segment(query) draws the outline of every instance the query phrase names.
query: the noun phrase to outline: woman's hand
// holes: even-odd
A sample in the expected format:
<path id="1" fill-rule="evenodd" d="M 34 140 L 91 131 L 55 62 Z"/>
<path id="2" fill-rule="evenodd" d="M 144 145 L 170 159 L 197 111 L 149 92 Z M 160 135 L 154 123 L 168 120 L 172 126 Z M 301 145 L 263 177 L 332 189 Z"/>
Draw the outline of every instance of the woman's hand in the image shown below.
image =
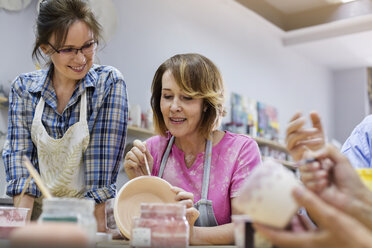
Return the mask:
<path id="1" fill-rule="evenodd" d="M 312 163 L 307 164 L 300 167 L 301 179 L 306 187 L 315 192 L 327 203 L 354 217 L 362 223 L 372 230 L 372 193 L 363 184 L 355 170 L 351 165 L 348 159 L 343 155 L 332 145 L 328 145 L 316 152 L 309 152 L 304 156 L 309 156 L 317 159 L 317 161 Z"/>
<path id="2" fill-rule="evenodd" d="M 198 210 L 194 207 L 193 208 L 194 202 L 194 196 L 191 192 L 187 192 L 182 189 L 178 187 L 173 186 L 171 190 L 176 193 L 176 195 L 175 200 L 184 205 L 185 205 L 186 209 L 186 218 L 189 224 L 190 231 L 190 235 L 189 240 L 191 241 L 193 236 L 194 230 L 194 224 L 200 214 Z"/>
<path id="3" fill-rule="evenodd" d="M 310 118 L 312 122 L 312 128 L 303 128 L 306 122 L 306 118 L 302 116 L 302 114 L 298 112 L 291 118 L 290 122 L 287 127 L 286 132 L 286 142 L 288 151 L 295 161 L 300 161 L 303 157 L 303 155 L 306 150 L 316 150 L 321 148 L 325 143 L 325 138 L 322 125 L 318 113 L 314 112 L 310 112 Z"/>
<path id="4" fill-rule="evenodd" d="M 186 209 L 193 207 L 194 201 L 194 197 L 193 193 L 189 192 L 186 191 L 181 188 L 174 186 L 173 185 L 171 189 L 176 195 L 175 200 L 179 202 L 184 205 L 185 205 Z"/>
<path id="5" fill-rule="evenodd" d="M 148 162 L 150 174 L 151 175 L 153 164 L 153 158 L 147 148 L 146 143 L 147 142 L 142 142 L 139 140 L 134 140 L 133 144 L 133 148 L 126 154 L 124 161 L 124 168 L 129 179 L 132 179 L 136 177 L 145 175 L 149 175 L 147 171 L 145 160 L 145 155 L 146 157 Z"/>
<path id="6" fill-rule="evenodd" d="M 297 202 L 305 207 L 309 213 L 319 226 L 317 230 L 313 230 L 297 232 L 277 229 L 258 224 L 254 224 L 254 228 L 263 236 L 274 244 L 280 247 L 294 247 L 298 248 L 305 247 L 311 247 L 326 248 L 333 247 L 344 248 L 353 247 L 357 248 L 372 247 L 372 233 L 360 223 L 350 216 L 327 204 L 309 190 L 298 188 L 296 188 L 293 194 Z"/>
<path id="7" fill-rule="evenodd" d="M 339 150 L 332 145 L 329 144 L 320 150 L 315 152 L 310 152 L 306 154 L 306 157 L 312 157 L 318 159 L 315 162 L 304 165 L 300 167 L 301 179 L 307 187 L 316 192 L 323 194 L 323 191 L 333 187 L 342 192 L 348 195 L 361 199 L 365 198 L 365 194 L 371 194 L 362 182 L 357 173 L 345 156 L 339 152 Z"/>

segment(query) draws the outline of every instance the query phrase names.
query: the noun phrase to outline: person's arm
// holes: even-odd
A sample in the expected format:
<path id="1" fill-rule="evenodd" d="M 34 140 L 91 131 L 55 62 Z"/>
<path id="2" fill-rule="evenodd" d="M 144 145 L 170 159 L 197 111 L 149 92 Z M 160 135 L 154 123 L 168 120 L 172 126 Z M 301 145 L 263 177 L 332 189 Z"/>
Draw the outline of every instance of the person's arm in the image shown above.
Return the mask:
<path id="1" fill-rule="evenodd" d="M 95 90 L 95 99 L 101 99 L 102 102 L 97 101 L 92 104 L 93 110 L 88 123 L 90 132 L 90 142 L 84 155 L 85 165 L 86 198 L 94 199 L 97 205 L 96 210 L 97 222 L 100 226 L 104 226 L 99 216 L 104 216 L 104 208 L 99 207 L 108 199 L 114 198 L 116 193 L 116 183 L 118 171 L 121 163 L 124 151 L 127 127 L 128 111 L 126 85 L 118 71 L 113 70 L 107 74 L 101 73 L 107 77 L 105 82 L 100 82 Z"/>
<path id="2" fill-rule="evenodd" d="M 301 113 L 296 113 L 291 119 L 286 129 L 286 142 L 288 151 L 295 161 L 300 161 L 303 157 L 303 155 L 306 150 L 316 150 L 321 148 L 325 143 L 325 137 L 322 125 L 319 116 L 317 112 L 311 112 L 310 117 L 312 124 L 312 128 L 303 128 L 306 122 L 306 118 L 301 115 Z"/>
<path id="3" fill-rule="evenodd" d="M 25 194 L 22 198 L 23 199 L 20 199 L 20 195 L 17 195 L 13 197 L 13 202 L 14 204 L 18 203 L 18 206 L 16 207 L 22 208 L 26 208 L 30 209 L 27 215 L 27 221 L 30 221 L 31 219 L 31 218 L 33 207 L 35 197 L 28 195 Z"/>
<path id="4" fill-rule="evenodd" d="M 38 164 L 36 150 L 33 144 L 30 131 L 32 123 L 33 115 L 37 100 L 24 88 L 27 88 L 22 77 L 18 77 L 13 83 L 10 91 L 9 100 L 8 127 L 8 131 L 3 150 L 3 158 L 7 182 L 7 195 L 14 197 L 14 204 L 16 204 L 18 199 L 17 195 L 21 194 L 29 174 L 26 168 L 22 164 L 22 158 L 25 154 L 30 159 L 33 165 Z M 21 205 L 32 209 L 31 198 L 33 203 L 34 197 L 39 197 L 41 193 L 33 180 L 31 180 L 20 203 Z M 29 81 L 33 79 L 25 79 Z M 37 166 L 34 168 L 38 170 Z"/>
<path id="5" fill-rule="evenodd" d="M 372 137 L 372 131 L 371 127 L 372 123 L 372 116 L 368 116 L 358 125 L 355 128 L 345 142 L 342 147 L 341 151 L 349 160 L 354 168 L 371 168 L 371 153 L 372 145 L 371 147 Z"/>
<path id="6" fill-rule="evenodd" d="M 315 231 L 308 231 L 296 232 L 273 228 L 255 223 L 253 228 L 263 236 L 277 246 L 282 247 L 295 248 L 308 247 L 327 248 L 331 247 L 346 248 L 352 247 L 355 248 L 372 248 L 372 232 L 366 228 L 356 220 L 350 216 L 324 202 L 313 193 L 305 188 L 296 188 L 293 194 L 296 201 L 307 209 L 320 228 Z"/>
<path id="7" fill-rule="evenodd" d="M 194 226 L 193 229 L 192 233 L 190 236 L 190 245 L 230 245 L 234 243 L 234 228 L 233 223 L 229 223 L 227 224 L 221 225 L 213 227 L 202 227 Z"/>
<path id="8" fill-rule="evenodd" d="M 107 230 L 107 225 L 105 207 L 105 203 L 100 203 L 95 205 L 95 209 L 94 214 L 96 219 L 97 225 L 97 232 L 106 232 Z"/>
<path id="9" fill-rule="evenodd" d="M 194 226 L 190 235 L 190 245 L 229 245 L 234 244 L 234 223 L 230 223 L 226 224 L 213 227 L 200 227 Z M 240 214 L 233 206 L 233 204 L 231 204 L 232 208 L 232 215 Z M 231 203 L 233 202 L 234 199 L 231 199 Z"/>

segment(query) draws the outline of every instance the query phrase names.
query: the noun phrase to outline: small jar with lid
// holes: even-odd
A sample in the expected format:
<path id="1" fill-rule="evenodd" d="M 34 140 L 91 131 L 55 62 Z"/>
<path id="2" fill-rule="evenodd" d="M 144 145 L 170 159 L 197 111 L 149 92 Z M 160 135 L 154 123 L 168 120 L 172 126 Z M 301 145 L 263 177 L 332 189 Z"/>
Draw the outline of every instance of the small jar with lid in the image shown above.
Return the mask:
<path id="1" fill-rule="evenodd" d="M 90 240 L 94 242 L 97 229 L 97 225 L 96 220 L 94 215 L 95 203 L 94 201 L 89 199 L 69 198 L 52 198 L 50 199 L 43 199 L 42 213 L 38 220 L 40 222 L 64 222 L 75 223 L 83 229 L 87 233 Z"/>
<path id="2" fill-rule="evenodd" d="M 186 216 L 186 209 L 184 205 L 180 204 L 150 203 L 143 203 L 141 206 L 141 212 L 140 217 L 133 218 L 133 224 L 131 238 L 131 246 L 136 248 L 145 247 L 166 247 L 181 248 L 188 247 L 189 239 L 189 225 Z"/>

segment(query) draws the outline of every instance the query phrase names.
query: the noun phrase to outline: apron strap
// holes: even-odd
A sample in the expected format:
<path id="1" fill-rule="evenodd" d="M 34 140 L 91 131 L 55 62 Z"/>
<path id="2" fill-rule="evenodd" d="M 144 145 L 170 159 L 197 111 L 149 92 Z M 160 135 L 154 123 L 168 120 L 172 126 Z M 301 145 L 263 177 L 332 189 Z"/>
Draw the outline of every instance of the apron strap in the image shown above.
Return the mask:
<path id="1" fill-rule="evenodd" d="M 201 200 L 207 200 L 208 196 L 209 181 L 210 175 L 211 160 L 212 150 L 212 142 L 211 140 L 207 140 L 206 149 L 204 159 L 204 168 L 202 189 L 201 196 Z"/>
<path id="2" fill-rule="evenodd" d="M 45 102 L 42 96 L 41 95 L 39 102 L 36 107 L 34 116 L 33 120 L 40 122 L 41 122 L 43 112 L 44 108 Z"/>
<path id="3" fill-rule="evenodd" d="M 82 93 L 81 97 L 80 108 L 79 121 L 85 121 L 87 120 L 86 115 L 87 117 L 87 107 L 86 94 L 86 90 Z"/>
<path id="4" fill-rule="evenodd" d="M 171 148 L 174 142 L 175 137 L 173 136 L 172 136 L 169 141 L 165 152 L 162 159 L 159 171 L 158 177 L 160 177 L 161 178 L 163 174 L 167 160 L 168 160 L 169 154 L 171 150 Z"/>

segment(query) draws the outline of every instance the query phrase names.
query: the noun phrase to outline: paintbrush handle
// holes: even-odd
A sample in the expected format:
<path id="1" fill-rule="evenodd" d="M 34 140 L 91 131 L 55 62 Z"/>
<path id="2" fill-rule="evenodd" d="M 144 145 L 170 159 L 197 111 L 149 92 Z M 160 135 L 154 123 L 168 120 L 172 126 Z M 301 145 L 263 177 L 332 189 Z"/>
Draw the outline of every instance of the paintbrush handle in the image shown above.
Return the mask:
<path id="1" fill-rule="evenodd" d="M 147 173 L 149 176 L 151 175 L 148 162 L 146 156 L 146 154 L 144 154 L 144 159 L 146 167 Z"/>
<path id="2" fill-rule="evenodd" d="M 23 156 L 23 164 L 27 169 L 32 177 L 33 177 L 35 182 L 44 196 L 44 197 L 48 199 L 52 198 L 52 196 L 48 189 L 42 181 L 39 174 L 31 163 L 27 156 Z"/>
<path id="3" fill-rule="evenodd" d="M 17 208 L 18 208 L 23 197 L 28 186 L 30 182 L 32 177 L 30 176 L 26 179 L 24 187 L 19 197 L 14 206 Z"/>

